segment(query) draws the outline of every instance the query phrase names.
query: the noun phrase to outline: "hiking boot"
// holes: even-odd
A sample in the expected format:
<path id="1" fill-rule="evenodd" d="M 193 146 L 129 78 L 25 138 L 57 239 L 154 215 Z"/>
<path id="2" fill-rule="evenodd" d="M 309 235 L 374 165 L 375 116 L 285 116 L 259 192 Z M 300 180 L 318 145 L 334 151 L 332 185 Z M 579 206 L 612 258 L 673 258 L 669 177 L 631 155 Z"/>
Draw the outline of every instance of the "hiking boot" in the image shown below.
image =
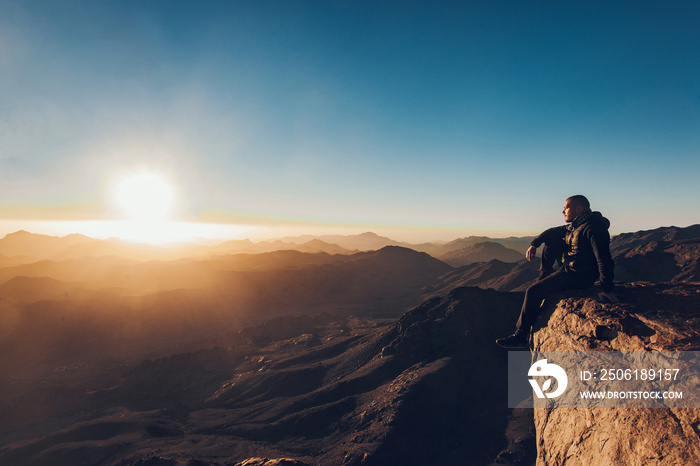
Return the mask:
<path id="1" fill-rule="evenodd" d="M 521 349 L 528 348 L 528 338 L 523 334 L 515 333 L 515 334 L 502 338 L 496 340 L 496 344 L 502 348 L 511 349 Z"/>

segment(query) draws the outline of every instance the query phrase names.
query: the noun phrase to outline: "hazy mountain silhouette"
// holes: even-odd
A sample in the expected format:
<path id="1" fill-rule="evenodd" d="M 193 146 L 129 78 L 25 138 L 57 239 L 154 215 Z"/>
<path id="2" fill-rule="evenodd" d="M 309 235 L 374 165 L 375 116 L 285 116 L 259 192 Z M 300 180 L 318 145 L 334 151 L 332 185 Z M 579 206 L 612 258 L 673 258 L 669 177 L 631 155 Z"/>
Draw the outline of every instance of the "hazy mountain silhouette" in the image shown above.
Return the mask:
<path id="1" fill-rule="evenodd" d="M 513 263 L 521 261 L 524 257 L 522 254 L 512 249 L 509 249 L 498 243 L 490 241 L 485 241 L 460 249 L 455 249 L 440 255 L 440 259 L 454 267 L 458 267 L 479 262 L 488 262 L 492 260 L 498 260 L 502 262 L 509 262 Z"/>
<path id="2" fill-rule="evenodd" d="M 301 244 L 296 245 L 294 249 L 303 252 L 313 253 L 317 253 L 322 252 L 330 254 L 350 254 L 356 252 L 342 247 L 338 245 L 325 242 L 319 239 L 315 239 Z"/>
<path id="3" fill-rule="evenodd" d="M 142 243 L 137 243 L 114 239 L 101 240 L 78 234 L 73 234 L 60 237 L 30 233 L 25 231 L 19 231 L 8 235 L 0 240 L 0 253 L 13 258 L 25 256 L 21 263 L 26 263 L 41 260 L 79 259 L 85 257 L 116 256 L 138 260 L 170 259 L 177 256 L 176 250 Z"/>
<path id="4" fill-rule="evenodd" d="M 298 243 L 280 240 L 253 242 L 249 240 L 241 240 L 229 241 L 215 245 L 209 246 L 193 247 L 187 248 L 185 252 L 191 255 L 203 256 L 208 255 L 235 254 L 247 253 L 254 254 L 286 250 L 294 250 L 302 252 L 315 253 L 340 254 L 350 254 L 357 251 L 347 249 L 335 244 L 330 243 L 317 238 L 313 238 L 308 241 Z"/>
<path id="5" fill-rule="evenodd" d="M 114 239 L 100 240 L 81 235 L 70 235 L 62 237 L 56 237 L 19 231 L 8 235 L 0 240 L 0 257 L 0 266 L 11 261 L 15 264 L 43 260 L 57 260 L 78 259 L 87 257 L 115 256 L 136 260 L 172 260 L 176 259 L 238 254 L 257 254 L 285 250 L 295 250 L 308 253 L 351 254 L 360 251 L 378 250 L 388 246 L 399 246 L 427 253 L 441 260 L 459 255 L 458 251 L 475 247 L 479 243 L 496 243 L 523 253 L 532 238 L 513 238 L 493 239 L 485 237 L 469 237 L 446 243 L 432 243 L 414 244 L 399 242 L 369 232 L 358 235 L 334 235 L 316 236 L 306 235 L 265 241 L 235 240 L 206 245 L 186 244 L 163 247 Z M 485 250 L 477 260 L 512 260 L 512 254 L 505 257 L 502 249 L 493 248 L 492 254 Z"/>
<path id="6" fill-rule="evenodd" d="M 524 237 L 518 238 L 514 237 L 502 238 L 491 238 L 483 236 L 469 236 L 471 237 L 461 238 L 445 243 L 425 243 L 417 245 L 411 245 L 412 248 L 429 254 L 444 261 L 448 262 L 446 258 L 458 251 L 468 250 L 481 243 L 495 243 L 499 244 L 505 248 L 516 251 L 523 256 L 531 243 L 533 237 Z M 484 260 L 486 261 L 494 259 L 499 259 L 499 257 L 490 257 Z"/>
<path id="7" fill-rule="evenodd" d="M 34 262 L 37 260 L 35 257 L 25 255 L 7 256 L 0 254 L 0 267 L 6 267 L 24 264 Z"/>
<path id="8" fill-rule="evenodd" d="M 411 247 L 406 243 L 401 243 L 386 237 L 383 237 L 371 232 L 367 232 L 357 235 L 323 235 L 319 236 L 305 235 L 281 238 L 277 241 L 288 243 L 297 244 L 303 244 L 315 240 L 319 240 L 325 243 L 334 244 L 350 251 L 366 251 L 382 249 L 387 246 L 398 246 Z"/>
<path id="9" fill-rule="evenodd" d="M 93 239 L 83 235 L 73 234 L 62 237 L 57 237 L 31 233 L 21 230 L 7 235 L 0 240 L 0 254 L 8 256 L 30 256 L 40 258 L 49 258 L 70 247 L 77 244 L 96 241 Z"/>
<path id="10" fill-rule="evenodd" d="M 46 277 L 33 277 L 19 276 L 10 279 L 0 285 L 0 296 L 6 300 L 17 303 L 30 303 L 39 301 L 63 299 L 69 298 L 76 299 L 84 299 L 90 297 L 92 293 L 85 289 L 80 283 L 65 282 Z"/>

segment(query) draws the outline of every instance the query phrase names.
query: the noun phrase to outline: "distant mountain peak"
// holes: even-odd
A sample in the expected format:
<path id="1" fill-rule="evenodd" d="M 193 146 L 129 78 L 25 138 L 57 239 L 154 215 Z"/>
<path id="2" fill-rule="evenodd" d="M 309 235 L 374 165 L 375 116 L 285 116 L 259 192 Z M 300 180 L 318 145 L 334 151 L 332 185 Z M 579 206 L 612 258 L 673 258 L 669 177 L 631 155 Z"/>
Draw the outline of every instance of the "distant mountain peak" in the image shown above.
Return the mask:
<path id="1" fill-rule="evenodd" d="M 465 242 L 463 247 L 449 251 L 440 258 L 454 267 L 459 267 L 478 262 L 488 262 L 494 259 L 509 263 L 516 263 L 525 258 L 524 255 L 497 242 L 487 240 L 474 243 Z"/>
<path id="2" fill-rule="evenodd" d="M 25 230 L 18 230 L 18 231 L 11 233 L 7 234 L 4 238 L 15 238 L 33 236 L 36 234 L 27 231 Z"/>
<path id="3" fill-rule="evenodd" d="M 507 249 L 506 247 L 499 243 L 492 241 L 485 241 L 474 244 L 473 248 L 479 248 L 484 249 L 488 248 L 493 249 Z"/>
<path id="4" fill-rule="evenodd" d="M 305 243 L 302 244 L 304 245 L 329 245 L 330 243 L 325 242 L 317 238 L 314 239 L 309 241 Z"/>

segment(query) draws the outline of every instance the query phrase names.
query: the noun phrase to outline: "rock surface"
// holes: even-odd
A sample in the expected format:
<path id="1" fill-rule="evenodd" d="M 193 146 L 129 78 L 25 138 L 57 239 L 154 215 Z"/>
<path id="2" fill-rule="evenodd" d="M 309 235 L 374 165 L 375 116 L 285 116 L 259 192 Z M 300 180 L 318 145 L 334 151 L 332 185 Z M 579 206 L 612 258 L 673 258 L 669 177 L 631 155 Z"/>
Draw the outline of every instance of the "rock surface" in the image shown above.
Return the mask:
<path id="1" fill-rule="evenodd" d="M 271 459 L 267 458 L 254 457 L 246 460 L 242 462 L 236 464 L 235 466 L 308 466 L 307 464 L 300 461 L 294 459 L 284 458 Z"/>
<path id="2" fill-rule="evenodd" d="M 557 296 L 550 299 L 533 335 L 533 350 L 546 351 L 700 351 L 700 284 L 661 284 L 635 283 L 620 286 L 615 291 L 623 300 L 618 304 L 605 304 L 598 302 L 594 291 L 586 291 Z M 537 446 L 537 465 L 565 465 L 696 465 L 700 464 L 700 409 L 534 409 Z"/>

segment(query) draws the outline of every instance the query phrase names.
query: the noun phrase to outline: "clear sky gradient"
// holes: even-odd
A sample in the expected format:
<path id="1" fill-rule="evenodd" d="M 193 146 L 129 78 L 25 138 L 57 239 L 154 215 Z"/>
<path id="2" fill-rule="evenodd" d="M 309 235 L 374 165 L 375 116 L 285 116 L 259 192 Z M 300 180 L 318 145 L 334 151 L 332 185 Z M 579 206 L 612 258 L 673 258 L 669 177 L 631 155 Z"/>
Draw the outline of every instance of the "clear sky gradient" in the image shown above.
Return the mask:
<path id="1" fill-rule="evenodd" d="M 566 196 L 582 193 L 611 220 L 613 232 L 700 223 L 700 3 L 695 1 L 472 1 L 450 2 L 370 1 L 0 1 L 0 220 L 13 227 L 24 221 L 104 220 L 118 218 L 108 199 L 109 185 L 121 175 L 142 166 L 163 174 L 177 187 L 176 220 L 238 224 L 293 225 L 313 233 L 328 225 L 351 231 L 417 231 L 423 239 L 485 234 L 493 236 L 533 234 L 563 221 L 560 211 Z"/>

